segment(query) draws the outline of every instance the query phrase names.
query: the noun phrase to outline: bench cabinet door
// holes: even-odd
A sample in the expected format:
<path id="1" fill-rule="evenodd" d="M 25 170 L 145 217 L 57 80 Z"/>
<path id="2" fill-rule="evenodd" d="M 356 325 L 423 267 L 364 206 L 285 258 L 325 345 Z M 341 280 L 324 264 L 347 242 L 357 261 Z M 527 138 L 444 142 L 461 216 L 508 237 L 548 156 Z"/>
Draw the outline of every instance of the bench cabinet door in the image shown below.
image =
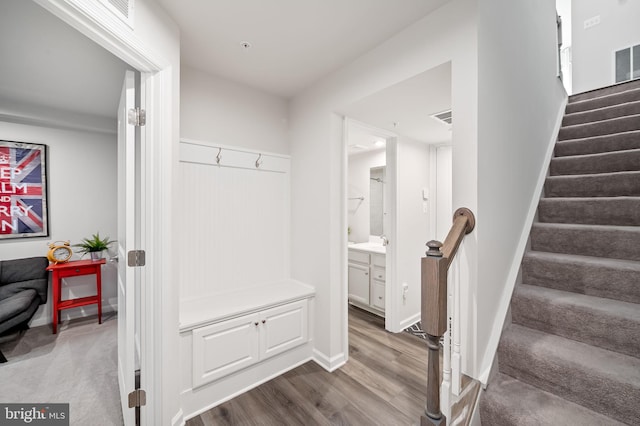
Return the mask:
<path id="1" fill-rule="evenodd" d="M 257 314 L 253 314 L 224 321 L 193 330 L 193 382 L 194 388 L 247 367 L 259 361 L 259 341 L 260 325 Z"/>

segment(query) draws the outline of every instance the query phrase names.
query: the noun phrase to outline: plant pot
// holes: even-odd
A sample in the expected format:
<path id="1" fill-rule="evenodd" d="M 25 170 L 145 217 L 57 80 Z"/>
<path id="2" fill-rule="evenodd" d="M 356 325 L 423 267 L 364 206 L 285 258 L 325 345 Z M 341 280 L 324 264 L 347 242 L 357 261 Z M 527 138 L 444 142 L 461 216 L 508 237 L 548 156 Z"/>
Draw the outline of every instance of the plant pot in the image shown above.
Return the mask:
<path id="1" fill-rule="evenodd" d="M 103 258 L 103 252 L 101 251 L 97 252 L 97 251 L 95 252 L 89 252 L 92 261 L 94 261 L 99 260 Z"/>

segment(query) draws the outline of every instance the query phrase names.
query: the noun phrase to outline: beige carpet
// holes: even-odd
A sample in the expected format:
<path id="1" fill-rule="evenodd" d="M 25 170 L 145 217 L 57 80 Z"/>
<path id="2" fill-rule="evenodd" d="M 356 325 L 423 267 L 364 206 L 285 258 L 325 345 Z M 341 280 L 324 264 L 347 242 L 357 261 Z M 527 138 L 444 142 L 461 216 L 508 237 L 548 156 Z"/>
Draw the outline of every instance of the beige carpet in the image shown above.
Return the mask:
<path id="1" fill-rule="evenodd" d="M 4 342 L 3 338 L 0 348 L 9 361 L 0 365 L 0 401 L 7 403 L 70 403 L 70 425 L 95 425 L 106 426 L 123 424 L 117 378 L 117 317 L 110 313 L 103 315 L 103 324 L 98 324 L 96 316 L 62 323 L 57 335 L 53 335 L 49 326 L 37 327 L 29 330 L 18 340 Z"/>

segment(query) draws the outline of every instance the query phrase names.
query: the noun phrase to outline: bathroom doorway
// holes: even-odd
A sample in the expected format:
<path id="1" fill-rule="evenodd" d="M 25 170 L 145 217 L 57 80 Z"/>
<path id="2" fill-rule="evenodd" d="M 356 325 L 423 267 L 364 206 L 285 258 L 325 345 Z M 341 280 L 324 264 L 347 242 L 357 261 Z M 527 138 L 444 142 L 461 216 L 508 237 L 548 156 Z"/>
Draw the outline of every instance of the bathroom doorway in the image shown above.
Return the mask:
<path id="1" fill-rule="evenodd" d="M 446 164 L 447 155 L 450 170 L 452 130 L 451 78 L 451 63 L 448 62 L 364 98 L 339 111 L 346 117 L 344 143 L 346 162 L 345 206 L 350 244 L 347 250 L 346 269 L 348 303 L 385 317 L 385 330 L 398 333 L 419 321 L 421 313 L 421 282 L 420 259 L 424 256 L 426 242 L 440 237 L 436 230 L 438 216 L 441 222 L 450 225 L 451 203 L 442 201 L 451 198 L 451 176 L 441 176 L 436 166 Z M 385 224 L 382 231 L 371 232 L 371 225 L 374 221 L 370 210 L 374 205 L 370 185 L 380 179 L 384 182 L 384 212 Z M 360 142 L 353 135 L 353 127 L 368 129 L 369 145 L 384 144 L 384 149 L 377 154 L 367 153 L 375 150 Z M 379 167 L 384 167 L 384 178 L 377 175 Z M 359 178 L 354 178 L 355 170 L 359 170 Z M 359 186 L 353 183 L 354 179 L 360 181 Z M 370 188 L 363 187 L 362 182 L 366 182 Z M 356 218 L 367 218 L 361 223 Z"/>

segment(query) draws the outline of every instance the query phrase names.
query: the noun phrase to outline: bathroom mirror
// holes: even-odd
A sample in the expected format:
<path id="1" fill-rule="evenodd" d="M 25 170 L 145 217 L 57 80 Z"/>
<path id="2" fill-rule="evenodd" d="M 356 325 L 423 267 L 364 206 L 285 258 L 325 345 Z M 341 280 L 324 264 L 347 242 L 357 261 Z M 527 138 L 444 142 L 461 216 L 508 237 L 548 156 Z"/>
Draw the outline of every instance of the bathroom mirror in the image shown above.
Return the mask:
<path id="1" fill-rule="evenodd" d="M 370 169 L 370 235 L 375 236 L 380 236 L 384 234 L 384 194 L 386 167 L 382 166 L 380 167 L 374 167 Z"/>

